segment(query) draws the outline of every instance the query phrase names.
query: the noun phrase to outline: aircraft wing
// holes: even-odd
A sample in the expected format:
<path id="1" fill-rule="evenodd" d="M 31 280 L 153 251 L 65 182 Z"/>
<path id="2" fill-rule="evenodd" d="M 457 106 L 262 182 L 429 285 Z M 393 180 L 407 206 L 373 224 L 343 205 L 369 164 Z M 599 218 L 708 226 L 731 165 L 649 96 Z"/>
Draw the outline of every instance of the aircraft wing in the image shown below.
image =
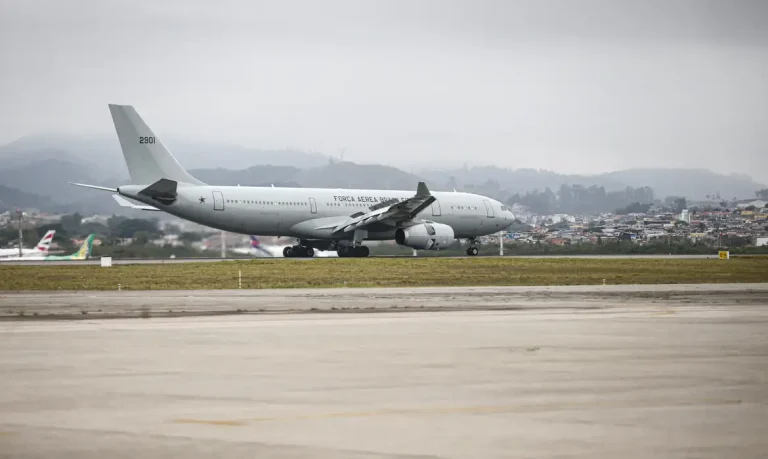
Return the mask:
<path id="1" fill-rule="evenodd" d="M 336 224 L 323 226 L 315 229 L 326 229 L 333 228 L 332 234 L 344 233 L 364 228 L 374 223 L 378 223 L 393 227 L 401 226 L 402 223 L 411 221 L 414 217 L 432 204 L 436 199 L 429 191 L 424 182 L 419 182 L 415 196 L 406 200 L 402 201 L 395 199 L 381 203 L 372 207 L 368 213 L 352 217 L 340 223 Z"/>

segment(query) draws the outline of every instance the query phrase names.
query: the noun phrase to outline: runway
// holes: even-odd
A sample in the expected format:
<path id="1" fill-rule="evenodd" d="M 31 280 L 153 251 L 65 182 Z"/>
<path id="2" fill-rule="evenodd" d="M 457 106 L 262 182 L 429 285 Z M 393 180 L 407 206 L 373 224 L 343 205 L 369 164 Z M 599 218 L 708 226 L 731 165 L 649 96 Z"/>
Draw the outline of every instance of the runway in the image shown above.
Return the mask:
<path id="1" fill-rule="evenodd" d="M 768 290 L 760 285 L 610 287 L 606 295 L 592 287 L 522 289 L 516 292 L 481 289 L 462 295 L 455 289 L 372 289 L 368 297 L 355 290 L 335 289 L 324 301 L 320 291 L 289 292 L 277 291 L 240 296 L 235 292 L 168 294 L 126 295 L 135 307 L 167 301 L 187 301 L 204 294 L 209 305 L 247 300 L 273 304 L 319 305 L 324 309 L 360 298 L 358 306 L 422 301 L 425 308 L 499 303 L 525 305 L 518 308 L 361 313 L 280 313 L 198 317 L 64 321 L 20 320 L 0 322 L 0 456 L 34 458 L 170 457 L 389 458 L 485 458 L 522 457 L 645 458 L 650 457 L 761 458 L 768 449 L 765 427 L 768 422 Z M 87 294 L 88 301 L 107 303 L 106 296 Z"/>
<path id="2" fill-rule="evenodd" d="M 184 258 L 144 259 L 136 258 L 117 259 L 113 258 L 112 263 L 116 265 L 155 264 L 200 263 L 211 263 L 227 261 L 236 261 L 270 259 L 299 260 L 309 261 L 319 259 L 339 259 L 336 257 L 325 256 L 312 258 L 286 258 L 282 257 L 266 258 Z M 560 258 L 583 259 L 714 259 L 718 258 L 718 254 L 698 255 L 652 254 L 620 254 L 616 255 L 504 255 L 509 258 Z M 36 266 L 66 266 L 97 265 L 101 263 L 99 257 L 87 260 L 78 260 L 72 261 L 52 260 L 48 261 L 38 260 L 26 261 L 22 260 L 4 261 L 0 260 L 0 266 L 7 265 Z M 414 258 L 409 255 L 387 255 L 377 256 L 373 255 L 367 258 Z M 480 255 L 471 258 L 496 258 L 499 255 Z M 446 258 L 470 258 L 466 256 L 451 256 Z"/>
<path id="3" fill-rule="evenodd" d="M 0 292 L 0 320 L 27 320 L 162 317 L 197 316 L 236 314 L 302 314 L 314 312 L 340 313 L 344 312 L 461 311 L 547 309 L 577 310 L 584 309 L 613 309 L 629 302 L 652 303 L 661 301 L 681 303 L 716 304 L 726 302 L 730 304 L 768 304 L 768 283 L 757 284 L 625 285 L 471 287 L 290 289 L 98 291 L 73 292 L 61 291 L 20 292 Z"/>

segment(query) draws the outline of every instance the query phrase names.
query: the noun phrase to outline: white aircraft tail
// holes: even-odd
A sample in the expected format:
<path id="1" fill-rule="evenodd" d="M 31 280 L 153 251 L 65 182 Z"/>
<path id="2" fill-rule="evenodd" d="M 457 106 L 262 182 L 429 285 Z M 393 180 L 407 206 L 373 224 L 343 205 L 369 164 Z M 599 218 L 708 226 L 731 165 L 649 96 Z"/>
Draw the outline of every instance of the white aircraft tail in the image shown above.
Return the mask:
<path id="1" fill-rule="evenodd" d="M 52 241 L 56 231 L 54 230 L 48 230 L 43 237 L 35 247 L 36 251 L 42 255 L 46 255 L 49 251 Z"/>
<path id="2" fill-rule="evenodd" d="M 204 185 L 204 183 L 191 176 L 180 164 L 143 120 L 132 106 L 110 104 L 109 107 L 127 166 L 132 180 L 134 184 L 152 184 L 163 178 L 186 184 Z"/>

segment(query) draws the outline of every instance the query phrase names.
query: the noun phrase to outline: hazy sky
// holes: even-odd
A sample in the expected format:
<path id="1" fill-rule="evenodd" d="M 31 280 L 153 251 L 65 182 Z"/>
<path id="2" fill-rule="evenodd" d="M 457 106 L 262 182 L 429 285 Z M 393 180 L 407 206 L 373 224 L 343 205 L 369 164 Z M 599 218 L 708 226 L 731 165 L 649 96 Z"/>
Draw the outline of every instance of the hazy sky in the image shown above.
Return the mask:
<path id="1" fill-rule="evenodd" d="M 496 164 L 500 166 L 545 168 L 561 172 L 599 172 L 630 167 L 706 167 L 725 172 L 747 173 L 766 183 L 768 173 L 768 1 L 701 0 L 511 1 L 408 1 L 100 0 L 0 0 L 0 144 L 34 133 L 48 131 L 99 135 L 113 133 L 107 103 L 134 104 L 160 137 L 184 136 L 207 141 L 223 141 L 258 148 L 293 147 L 333 154 L 345 147 L 347 160 L 404 165 Z"/>

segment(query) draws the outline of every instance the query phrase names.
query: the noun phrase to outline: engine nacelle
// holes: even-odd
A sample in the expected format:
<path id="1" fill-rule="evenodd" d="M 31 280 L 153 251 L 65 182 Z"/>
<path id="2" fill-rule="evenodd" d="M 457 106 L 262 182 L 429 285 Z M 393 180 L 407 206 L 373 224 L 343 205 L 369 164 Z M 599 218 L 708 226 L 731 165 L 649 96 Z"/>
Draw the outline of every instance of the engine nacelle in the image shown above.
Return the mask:
<path id="1" fill-rule="evenodd" d="M 395 233 L 395 240 L 398 244 L 415 249 L 437 250 L 446 248 L 452 244 L 455 240 L 454 231 L 451 226 L 439 223 L 425 223 L 403 228 L 397 229 Z"/>

